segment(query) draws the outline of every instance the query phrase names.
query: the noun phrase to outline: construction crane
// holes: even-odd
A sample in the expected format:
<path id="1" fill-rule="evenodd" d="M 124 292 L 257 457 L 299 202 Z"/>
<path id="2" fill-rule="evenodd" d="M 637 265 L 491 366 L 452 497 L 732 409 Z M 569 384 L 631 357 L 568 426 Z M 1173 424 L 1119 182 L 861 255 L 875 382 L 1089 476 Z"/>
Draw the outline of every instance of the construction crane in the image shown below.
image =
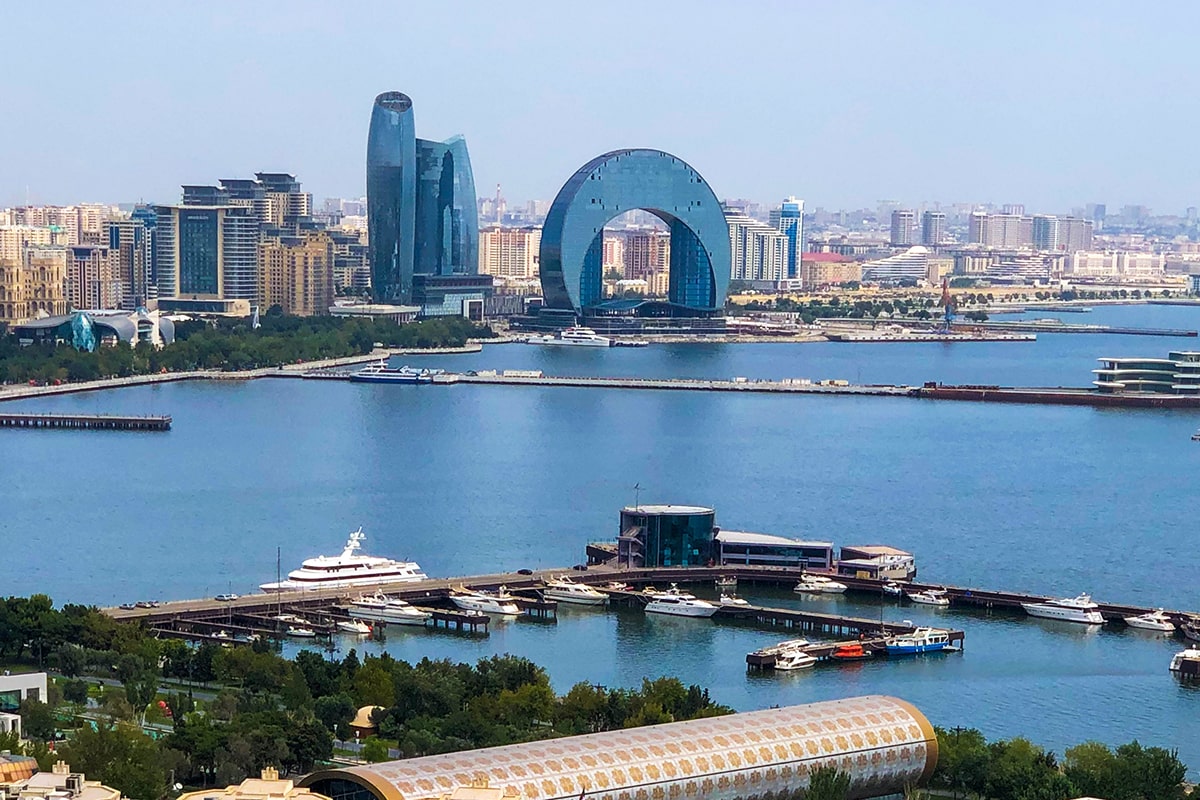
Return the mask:
<path id="1" fill-rule="evenodd" d="M 944 310 L 943 322 L 939 332 L 949 333 L 952 329 L 952 321 L 958 305 L 949 290 L 947 277 L 943 279 L 941 302 Z"/>

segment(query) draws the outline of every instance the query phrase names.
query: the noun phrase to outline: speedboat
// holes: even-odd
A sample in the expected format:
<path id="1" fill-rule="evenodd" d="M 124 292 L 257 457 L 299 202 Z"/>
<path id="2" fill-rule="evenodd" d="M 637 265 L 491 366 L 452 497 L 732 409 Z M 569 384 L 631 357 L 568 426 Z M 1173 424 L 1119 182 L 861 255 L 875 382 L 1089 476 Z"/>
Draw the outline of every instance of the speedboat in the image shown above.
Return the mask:
<path id="1" fill-rule="evenodd" d="M 1125 617 L 1124 622 L 1131 627 L 1161 632 L 1173 633 L 1177 627 L 1163 609 L 1159 608 L 1154 611 L 1135 616 Z"/>
<path id="2" fill-rule="evenodd" d="M 721 606 L 749 608 L 751 604 L 746 600 L 735 595 L 729 594 L 722 592 L 719 599 L 718 604 Z"/>
<path id="3" fill-rule="evenodd" d="M 1180 629 L 1185 639 L 1200 642 L 1200 619 L 1194 617 L 1190 617 L 1181 622 Z"/>
<path id="4" fill-rule="evenodd" d="M 402 600 L 378 592 L 372 596 L 361 596 L 350 604 L 349 615 L 357 619 L 376 621 L 392 624 L 423 625 L 433 616 L 428 612 L 421 610 Z"/>
<path id="5" fill-rule="evenodd" d="M 468 611 L 476 611 L 487 614 L 493 614 L 503 617 L 517 617 L 521 615 L 521 609 L 516 603 L 514 597 L 508 593 L 506 586 L 500 586 L 497 592 L 489 592 L 481 590 L 470 590 L 463 588 L 456 590 L 451 590 L 450 599 L 458 608 Z"/>
<path id="6" fill-rule="evenodd" d="M 607 595 L 588 585 L 574 583 L 566 575 L 546 581 L 545 588 L 543 592 L 544 597 L 568 604 L 591 606 L 601 606 L 608 602 Z"/>
<path id="7" fill-rule="evenodd" d="M 814 666 L 818 661 L 814 656 L 810 655 L 799 649 L 792 649 L 779 654 L 776 658 L 774 665 L 775 670 L 789 671 L 810 668 Z"/>
<path id="8" fill-rule="evenodd" d="M 903 597 L 903 587 L 898 583 L 894 581 L 889 581 L 881 585 L 881 590 L 884 594 L 896 597 Z"/>
<path id="9" fill-rule="evenodd" d="M 645 607 L 645 612 L 688 617 L 710 617 L 718 611 L 718 606 L 679 590 L 673 583 L 671 588 L 665 592 L 656 593 Z"/>
<path id="10" fill-rule="evenodd" d="M 843 593 L 848 589 L 847 585 L 819 575 L 804 574 L 792 591 L 799 593 Z"/>
<path id="11" fill-rule="evenodd" d="M 602 587 L 610 591 L 630 591 L 632 587 L 626 583 L 618 581 L 610 581 Z"/>
<path id="12" fill-rule="evenodd" d="M 359 620 L 341 620 L 336 623 L 336 627 L 339 631 L 356 635 L 368 635 L 372 632 L 370 626 Z"/>
<path id="13" fill-rule="evenodd" d="M 872 657 L 872 652 L 866 649 L 859 643 L 847 643 L 836 646 L 829 658 L 839 661 L 858 661 L 867 659 Z"/>
<path id="14" fill-rule="evenodd" d="M 1200 678 L 1200 648 L 1190 647 L 1188 649 L 1178 652 L 1172 657 L 1169 667 L 1170 671 L 1180 677 L 1187 678 Z"/>
<path id="15" fill-rule="evenodd" d="M 946 631 L 934 628 L 916 628 L 912 633 L 895 636 L 885 640 L 886 651 L 889 656 L 915 654 L 940 651 L 949 645 L 949 639 Z"/>
<path id="16" fill-rule="evenodd" d="M 296 625 L 294 625 L 287 628 L 286 633 L 289 636 L 297 638 L 315 638 L 316 634 L 312 629 Z"/>
<path id="17" fill-rule="evenodd" d="M 1087 624 L 1103 624 L 1105 620 L 1099 610 L 1099 606 L 1091 600 L 1090 595 L 1082 594 L 1074 598 L 1055 599 L 1039 603 L 1021 603 L 1022 608 L 1031 616 Z"/>
<path id="18" fill-rule="evenodd" d="M 943 590 L 928 589 L 923 591 L 911 592 L 907 594 L 908 599 L 913 603 L 938 607 L 949 607 L 950 601 Z"/>
<path id="19" fill-rule="evenodd" d="M 526 342 L 530 344 L 535 344 L 557 346 L 571 346 L 608 347 L 612 346 L 612 339 L 596 334 L 594 330 L 584 327 L 574 326 L 564 330 L 557 336 L 550 335 L 529 337 Z"/>
<path id="20" fill-rule="evenodd" d="M 718 589 L 723 589 L 736 587 L 738 582 L 736 576 L 720 576 L 715 581 L 715 587 Z"/>
<path id="21" fill-rule="evenodd" d="M 340 556 L 319 556 L 305 560 L 300 568 L 289 572 L 286 580 L 260 585 L 260 589 L 265 592 L 328 588 L 335 588 L 422 581 L 428 578 L 417 563 L 359 554 L 365 536 L 361 527 L 351 533 Z"/>

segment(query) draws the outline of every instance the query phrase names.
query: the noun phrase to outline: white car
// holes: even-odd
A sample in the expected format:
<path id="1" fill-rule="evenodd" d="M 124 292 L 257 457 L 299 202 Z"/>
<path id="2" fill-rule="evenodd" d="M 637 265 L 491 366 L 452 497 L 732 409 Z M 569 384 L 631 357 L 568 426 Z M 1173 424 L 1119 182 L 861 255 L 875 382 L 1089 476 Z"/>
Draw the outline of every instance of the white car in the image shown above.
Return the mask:
<path id="1" fill-rule="evenodd" d="M 215 600 L 220 601 L 232 601 L 238 599 L 238 595 L 234 593 L 224 593 L 218 594 L 215 598 Z"/>

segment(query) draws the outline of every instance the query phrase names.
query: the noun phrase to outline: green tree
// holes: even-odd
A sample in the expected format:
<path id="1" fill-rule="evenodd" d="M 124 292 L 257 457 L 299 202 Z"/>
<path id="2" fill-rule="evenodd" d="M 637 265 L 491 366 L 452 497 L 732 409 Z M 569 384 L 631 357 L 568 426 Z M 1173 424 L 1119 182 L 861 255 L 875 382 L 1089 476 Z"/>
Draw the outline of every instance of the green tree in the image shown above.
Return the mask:
<path id="1" fill-rule="evenodd" d="M 353 699 L 349 695 L 343 694 L 320 697 L 314 702 L 313 711 L 315 717 L 328 729 L 343 738 L 348 724 L 355 717 L 356 709 Z"/>
<path id="2" fill-rule="evenodd" d="M 30 698 L 21 701 L 19 708 L 19 714 L 23 731 L 26 736 L 44 741 L 53 740 L 56 727 L 52 708 L 46 703 Z"/>
<path id="3" fill-rule="evenodd" d="M 377 737 L 372 736 L 367 738 L 363 743 L 360 754 L 363 760 L 369 763 L 377 763 L 389 760 L 390 756 L 388 747 L 386 743 Z"/>
<path id="4" fill-rule="evenodd" d="M 810 773 L 808 790 L 803 794 L 804 800 L 846 800 L 849 794 L 851 780 L 850 775 L 833 767 L 819 767 Z"/>
<path id="5" fill-rule="evenodd" d="M 110 725 L 100 725 L 95 728 L 85 725 L 77 731 L 70 741 L 61 747 L 61 757 L 71 765 L 74 770 L 84 773 L 91 779 L 120 790 L 125 797 L 151 799 L 160 797 L 167 790 L 167 782 L 160 751 L 156 743 L 133 726 L 122 722 Z"/>
<path id="6" fill-rule="evenodd" d="M 62 688 L 63 696 L 66 701 L 78 705 L 85 705 L 88 699 L 89 691 L 88 685 L 86 681 L 75 679 L 77 680 L 69 680 L 63 683 Z"/>

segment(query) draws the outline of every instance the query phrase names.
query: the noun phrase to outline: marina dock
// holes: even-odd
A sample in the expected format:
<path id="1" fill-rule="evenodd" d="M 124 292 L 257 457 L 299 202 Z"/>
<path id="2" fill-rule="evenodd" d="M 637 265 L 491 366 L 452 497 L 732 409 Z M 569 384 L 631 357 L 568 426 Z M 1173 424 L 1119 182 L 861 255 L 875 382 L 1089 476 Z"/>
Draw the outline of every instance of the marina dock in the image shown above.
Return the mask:
<path id="1" fill-rule="evenodd" d="M 0 414 L 0 428 L 57 429 L 90 430 L 142 431 L 169 431 L 172 424 L 172 416 L 134 416 L 28 413 L 14 413 L 12 414 Z"/>

